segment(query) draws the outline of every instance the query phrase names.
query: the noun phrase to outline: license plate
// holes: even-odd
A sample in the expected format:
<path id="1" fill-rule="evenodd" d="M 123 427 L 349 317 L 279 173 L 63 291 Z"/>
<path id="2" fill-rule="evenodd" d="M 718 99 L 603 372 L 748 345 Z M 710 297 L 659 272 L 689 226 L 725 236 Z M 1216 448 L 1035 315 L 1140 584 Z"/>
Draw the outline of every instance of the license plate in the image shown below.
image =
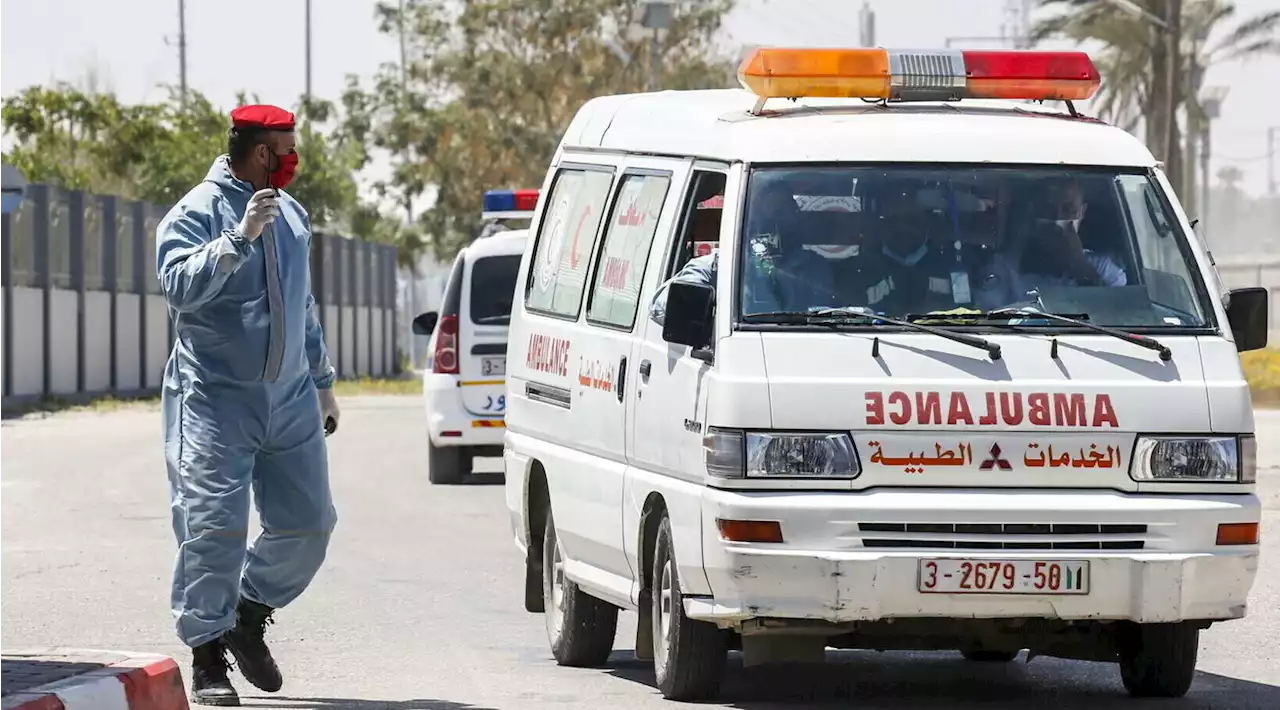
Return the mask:
<path id="1" fill-rule="evenodd" d="M 482 368 L 482 375 L 487 376 L 498 376 L 505 375 L 505 357 L 484 357 L 481 362 Z"/>
<path id="2" fill-rule="evenodd" d="M 1089 563 L 1085 561 L 987 560 L 945 559 L 934 558 L 919 560 L 918 590 L 923 593 L 970 594 L 1080 595 L 1089 594 Z"/>

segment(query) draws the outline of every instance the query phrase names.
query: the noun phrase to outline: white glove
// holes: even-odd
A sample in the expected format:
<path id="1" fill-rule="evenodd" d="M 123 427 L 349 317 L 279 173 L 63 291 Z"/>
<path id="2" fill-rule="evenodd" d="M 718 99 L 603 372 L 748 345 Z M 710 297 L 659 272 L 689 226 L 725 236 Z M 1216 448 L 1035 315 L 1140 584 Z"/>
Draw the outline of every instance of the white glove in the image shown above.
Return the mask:
<path id="1" fill-rule="evenodd" d="M 257 239 L 261 234 L 266 225 L 273 221 L 279 213 L 278 197 L 273 189 L 267 188 L 256 192 L 250 199 L 239 227 L 239 232 L 247 240 L 251 242 Z"/>
<path id="2" fill-rule="evenodd" d="M 332 428 L 336 430 L 340 417 L 340 411 L 337 403 L 335 394 L 331 388 L 317 390 L 319 395 L 321 414 L 321 420 L 322 426 L 328 427 L 329 420 L 332 420 Z M 326 435 L 333 433 L 326 428 Z"/>

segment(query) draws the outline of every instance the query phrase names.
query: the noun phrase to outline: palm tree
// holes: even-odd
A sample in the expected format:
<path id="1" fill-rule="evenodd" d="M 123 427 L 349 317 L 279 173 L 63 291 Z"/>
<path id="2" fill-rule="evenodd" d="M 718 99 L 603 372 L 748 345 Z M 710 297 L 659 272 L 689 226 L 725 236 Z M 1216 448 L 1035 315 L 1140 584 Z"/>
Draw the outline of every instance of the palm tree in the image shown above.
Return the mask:
<path id="1" fill-rule="evenodd" d="M 1134 133 L 1141 123 L 1147 145 L 1170 165 L 1170 178 L 1190 200 L 1194 192 L 1194 169 L 1180 176 L 1174 167 L 1193 164 L 1194 155 L 1167 155 L 1166 144 L 1168 47 L 1166 31 L 1139 14 L 1125 9 L 1122 4 L 1136 5 L 1152 17 L 1167 17 L 1170 1 L 1181 4 L 1178 40 L 1180 83 L 1172 104 L 1185 110 L 1189 145 L 1193 148 L 1205 120 L 1200 95 L 1205 71 L 1215 64 L 1267 55 L 1280 55 L 1280 10 L 1268 11 L 1238 22 L 1235 4 L 1227 0 L 1135 0 L 1127 4 L 1111 0 L 1041 0 L 1041 5 L 1056 11 L 1038 22 L 1032 32 L 1033 40 L 1065 39 L 1102 45 L 1094 59 L 1104 79 L 1097 98 L 1098 113 L 1104 118 Z M 1172 145 L 1178 146 L 1176 118 L 1175 123 Z"/>

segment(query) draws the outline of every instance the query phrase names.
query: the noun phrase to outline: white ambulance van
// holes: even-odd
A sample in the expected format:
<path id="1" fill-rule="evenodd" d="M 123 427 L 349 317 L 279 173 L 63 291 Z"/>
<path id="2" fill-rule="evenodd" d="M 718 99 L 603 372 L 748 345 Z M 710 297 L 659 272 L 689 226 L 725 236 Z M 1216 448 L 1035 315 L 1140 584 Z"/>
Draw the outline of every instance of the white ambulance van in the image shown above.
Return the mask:
<path id="1" fill-rule="evenodd" d="M 430 335 L 427 366 L 423 373 L 423 386 L 428 425 L 428 480 L 434 484 L 459 484 L 471 471 L 474 457 L 501 457 L 504 426 L 507 334 L 520 259 L 529 230 L 507 228 L 508 223 L 528 222 L 538 201 L 538 190 L 490 190 L 484 194 L 482 216 L 485 227 L 478 238 L 458 253 L 446 284 L 441 310 L 419 314 L 412 323 L 414 334 Z"/>
<path id="2" fill-rule="evenodd" d="M 544 613 L 552 651 L 561 665 L 602 665 L 613 647 L 618 609 L 639 612 L 636 655 L 653 661 L 657 686 L 668 699 L 708 698 L 717 692 L 729 651 L 741 651 L 744 663 L 823 660 L 825 648 L 953 650 L 976 662 L 1006 662 L 1020 653 L 1115 662 L 1132 696 L 1181 696 L 1193 680 L 1200 629 L 1244 616 L 1258 564 L 1260 516 L 1250 395 L 1236 353 L 1265 346 L 1266 294 L 1261 288 L 1217 292 L 1214 270 L 1152 153 L 1125 131 L 1079 114 L 1072 101 L 1092 97 L 1101 80 L 1089 56 L 1078 52 L 759 49 L 738 70 L 743 89 L 600 97 L 582 106 L 553 157 L 520 268 L 511 324 L 505 444 L 506 498 L 516 542 L 526 557 L 526 609 Z M 695 243 L 717 245 L 692 259 Z"/>

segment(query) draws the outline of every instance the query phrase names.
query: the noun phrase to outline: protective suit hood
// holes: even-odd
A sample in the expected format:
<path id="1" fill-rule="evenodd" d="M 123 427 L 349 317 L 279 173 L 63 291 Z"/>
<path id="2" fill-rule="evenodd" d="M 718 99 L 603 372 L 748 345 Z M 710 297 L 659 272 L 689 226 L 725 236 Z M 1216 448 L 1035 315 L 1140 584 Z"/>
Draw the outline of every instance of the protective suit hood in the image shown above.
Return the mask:
<path id="1" fill-rule="evenodd" d="M 235 194 L 241 194 L 246 201 L 254 192 L 253 186 L 249 183 L 235 177 L 231 170 L 229 154 L 224 154 L 215 159 L 205 177 L 205 181 L 213 183 L 224 190 L 228 195 Z"/>

